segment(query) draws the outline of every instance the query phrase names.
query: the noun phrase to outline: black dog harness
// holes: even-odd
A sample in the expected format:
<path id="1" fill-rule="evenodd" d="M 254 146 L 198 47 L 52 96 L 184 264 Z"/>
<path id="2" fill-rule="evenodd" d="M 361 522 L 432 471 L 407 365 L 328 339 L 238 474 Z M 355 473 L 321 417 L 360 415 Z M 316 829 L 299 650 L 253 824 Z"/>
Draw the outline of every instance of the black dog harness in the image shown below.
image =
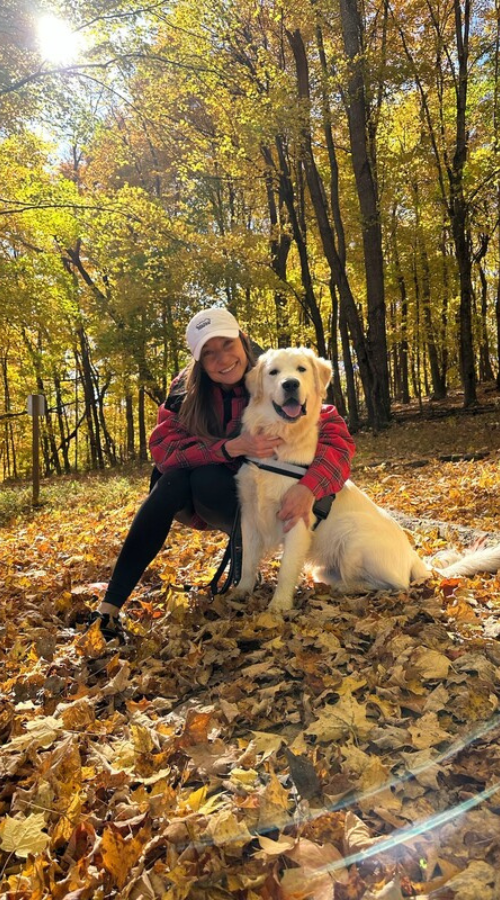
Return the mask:
<path id="1" fill-rule="evenodd" d="M 242 557 L 241 509 L 238 505 L 230 537 L 221 562 L 210 584 L 210 589 L 213 596 L 226 593 L 230 587 L 237 585 L 241 579 Z M 253 457 L 246 457 L 245 463 L 254 465 L 263 470 L 298 479 L 302 478 L 307 473 L 307 467 L 279 461 L 270 458 L 260 459 Z M 313 532 L 323 520 L 327 518 L 336 494 L 332 494 L 324 497 L 314 503 L 312 510 L 316 520 L 312 528 Z M 223 584 L 219 586 L 220 581 L 229 565 L 228 572 Z"/>

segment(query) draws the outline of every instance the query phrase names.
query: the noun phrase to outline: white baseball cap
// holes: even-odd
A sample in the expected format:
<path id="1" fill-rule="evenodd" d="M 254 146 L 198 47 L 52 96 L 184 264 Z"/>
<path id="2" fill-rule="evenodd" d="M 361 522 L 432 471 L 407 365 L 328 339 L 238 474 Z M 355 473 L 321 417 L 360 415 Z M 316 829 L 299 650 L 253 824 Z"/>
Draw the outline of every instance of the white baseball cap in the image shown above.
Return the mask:
<path id="1" fill-rule="evenodd" d="M 195 360 L 199 360 L 203 346 L 211 337 L 219 337 L 238 338 L 240 331 L 239 324 L 235 318 L 228 310 L 216 307 L 198 312 L 190 321 L 186 330 L 186 340 L 189 348 Z"/>

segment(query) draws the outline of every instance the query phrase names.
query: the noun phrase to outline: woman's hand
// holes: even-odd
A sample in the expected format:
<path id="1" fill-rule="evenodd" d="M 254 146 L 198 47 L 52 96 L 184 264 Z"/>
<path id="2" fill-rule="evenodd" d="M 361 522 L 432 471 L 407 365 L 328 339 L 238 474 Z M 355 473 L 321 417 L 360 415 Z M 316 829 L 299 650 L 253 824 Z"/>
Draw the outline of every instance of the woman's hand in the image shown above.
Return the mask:
<path id="1" fill-rule="evenodd" d="M 234 458 L 240 456 L 247 456 L 259 458 L 267 458 L 272 456 L 276 448 L 280 446 L 283 442 L 281 438 L 272 436 L 271 437 L 260 434 L 254 435 L 244 433 L 235 438 L 225 441 L 225 449 L 230 456 Z"/>
<path id="2" fill-rule="evenodd" d="M 283 529 L 285 533 L 291 530 L 295 525 L 302 518 L 308 528 L 310 527 L 312 510 L 315 498 L 311 490 L 303 484 L 294 484 L 288 490 L 283 497 L 280 509 L 276 516 L 284 522 Z"/>

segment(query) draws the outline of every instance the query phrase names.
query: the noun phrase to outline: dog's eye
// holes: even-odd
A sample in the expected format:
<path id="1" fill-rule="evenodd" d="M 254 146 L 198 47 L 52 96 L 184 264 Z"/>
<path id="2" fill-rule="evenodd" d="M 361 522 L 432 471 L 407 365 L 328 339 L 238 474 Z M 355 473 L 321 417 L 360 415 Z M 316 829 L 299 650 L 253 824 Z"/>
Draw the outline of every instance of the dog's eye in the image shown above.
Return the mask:
<path id="1" fill-rule="evenodd" d="M 274 376 L 278 374 L 279 370 L 276 368 L 273 369 L 269 371 L 269 375 Z"/>
<path id="2" fill-rule="evenodd" d="M 302 373 L 307 371 L 306 367 L 304 366 L 299 365 L 298 367 L 297 365 L 297 371 L 301 372 Z"/>

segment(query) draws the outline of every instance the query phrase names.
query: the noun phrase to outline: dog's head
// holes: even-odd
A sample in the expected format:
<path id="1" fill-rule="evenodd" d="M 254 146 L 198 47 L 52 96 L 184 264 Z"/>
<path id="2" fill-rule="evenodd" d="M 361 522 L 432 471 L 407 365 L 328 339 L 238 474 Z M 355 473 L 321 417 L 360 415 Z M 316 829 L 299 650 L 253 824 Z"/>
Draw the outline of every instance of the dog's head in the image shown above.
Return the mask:
<path id="1" fill-rule="evenodd" d="M 312 350 L 300 347 L 268 351 L 259 358 L 257 364 L 247 375 L 246 384 L 251 396 L 251 404 L 261 404 L 267 402 L 275 417 L 287 423 L 296 423 L 309 414 L 315 416 L 319 415 L 319 409 L 332 375 L 332 368 L 329 362 L 316 356 Z"/>

